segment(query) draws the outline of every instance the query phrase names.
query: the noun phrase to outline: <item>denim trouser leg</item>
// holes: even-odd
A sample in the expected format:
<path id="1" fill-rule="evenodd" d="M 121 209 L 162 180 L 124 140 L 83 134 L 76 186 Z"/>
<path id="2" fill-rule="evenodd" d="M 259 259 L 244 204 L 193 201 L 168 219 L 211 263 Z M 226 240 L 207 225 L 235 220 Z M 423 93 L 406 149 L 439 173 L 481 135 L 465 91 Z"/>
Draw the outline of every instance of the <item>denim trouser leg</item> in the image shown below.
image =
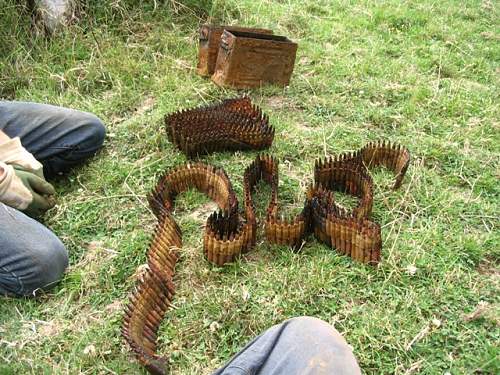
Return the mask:
<path id="1" fill-rule="evenodd" d="M 319 319 L 310 317 L 294 318 L 272 327 L 252 341 L 223 367 L 216 371 L 213 375 L 320 375 L 361 374 L 358 364 L 349 346 L 340 334 L 329 324 Z"/>
<path id="2" fill-rule="evenodd" d="M 11 295 L 29 295 L 38 289 L 47 288 L 59 280 L 68 264 L 68 255 L 64 246 L 58 238 L 44 226 L 21 212 L 0 203 L 0 295 L 6 294 Z"/>
<path id="3" fill-rule="evenodd" d="M 101 121 L 93 114 L 55 106 L 43 104 L 19 102 L 0 102 L 0 130 L 4 131 L 10 137 L 20 137 L 22 145 L 30 152 L 44 165 L 44 173 L 46 177 L 50 178 L 57 174 L 64 172 L 93 155 L 102 146 L 105 134 L 105 129 Z"/>
<path id="4" fill-rule="evenodd" d="M 11 137 L 19 136 L 23 146 L 44 164 L 44 175 L 50 178 L 71 168 L 94 154 L 102 146 L 105 130 L 101 121 L 92 114 L 48 105 L 18 102 L 0 102 L 0 129 Z M 18 211 L 0 203 L 0 294 L 19 295 L 29 295 L 38 289 L 49 287 L 59 280 L 68 264 L 68 256 L 65 247 L 57 237 L 41 224 Z"/>

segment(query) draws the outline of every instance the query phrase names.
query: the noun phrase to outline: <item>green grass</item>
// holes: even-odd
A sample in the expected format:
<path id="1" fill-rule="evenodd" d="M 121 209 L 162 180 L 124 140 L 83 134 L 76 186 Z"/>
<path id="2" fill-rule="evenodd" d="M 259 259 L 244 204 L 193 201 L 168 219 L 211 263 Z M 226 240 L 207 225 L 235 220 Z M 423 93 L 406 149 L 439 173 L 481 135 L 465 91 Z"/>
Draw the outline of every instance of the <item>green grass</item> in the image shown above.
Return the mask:
<path id="1" fill-rule="evenodd" d="M 269 115 L 277 133 L 271 152 L 280 159 L 281 201 L 288 211 L 302 204 L 306 182 L 311 180 L 314 159 L 359 148 L 370 140 L 385 139 L 407 145 L 413 158 L 401 190 L 390 192 L 391 175 L 378 171 L 373 218 L 382 225 L 383 243 L 382 262 L 378 269 L 360 265 L 311 239 L 300 254 L 260 241 L 256 249 L 236 263 L 222 268 L 210 266 L 202 257 L 201 227 L 211 207 L 200 193 L 186 193 L 178 202 L 176 216 L 183 227 L 185 244 L 176 279 L 178 294 L 160 334 L 160 352 L 171 353 L 172 374 L 207 374 L 228 359 L 253 336 L 272 325 L 293 316 L 312 315 L 332 323 L 348 339 L 365 373 L 428 374 L 499 373 L 499 237 L 498 233 L 499 161 L 499 6 L 491 1 L 335 1 L 319 0 L 257 1 L 249 0 L 159 1 L 137 6 L 134 1 L 90 1 L 79 22 L 51 40 L 28 36 L 29 21 L 15 1 L 0 0 L 0 97 L 57 104 L 94 112 L 106 122 L 108 134 L 104 150 L 90 163 L 57 182 L 58 204 L 43 220 L 68 246 L 71 266 L 58 288 L 37 299 L 0 299 L 0 374 L 132 374 L 144 372 L 123 344 L 119 331 L 123 307 L 134 284 L 138 267 L 145 263 L 145 252 L 155 220 L 144 199 L 162 172 L 187 160 L 166 139 L 161 120 L 166 113 L 236 95 L 196 75 L 197 27 L 205 21 L 270 28 L 300 43 L 291 87 L 255 90 L 248 93 Z M 225 168 L 241 198 L 243 170 L 256 155 L 252 153 L 218 153 L 202 159 Z M 263 188 L 259 198 L 268 199 Z"/>

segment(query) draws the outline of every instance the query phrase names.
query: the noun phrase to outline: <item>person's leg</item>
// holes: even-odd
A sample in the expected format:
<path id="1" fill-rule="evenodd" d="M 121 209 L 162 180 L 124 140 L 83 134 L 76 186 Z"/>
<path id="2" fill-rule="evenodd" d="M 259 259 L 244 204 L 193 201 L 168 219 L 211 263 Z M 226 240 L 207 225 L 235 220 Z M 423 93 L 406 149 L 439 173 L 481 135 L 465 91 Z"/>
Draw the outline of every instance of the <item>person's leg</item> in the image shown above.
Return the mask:
<path id="1" fill-rule="evenodd" d="M 38 159 L 44 166 L 44 175 L 49 178 L 68 170 L 96 153 L 98 149 L 102 146 L 105 134 L 105 129 L 101 121 L 93 114 L 55 106 L 43 104 L 20 102 L 0 102 L 0 130 L 4 131 L 10 137 L 20 137 L 22 145 Z"/>
<path id="2" fill-rule="evenodd" d="M 252 341 L 223 367 L 217 370 L 213 375 L 244 375 L 248 374 L 273 375 L 314 375 L 362 374 L 350 347 L 340 334 L 329 324 L 319 319 L 310 317 L 297 317 L 272 327 Z"/>
<path id="3" fill-rule="evenodd" d="M 37 290 L 48 288 L 56 283 L 61 277 L 68 264 L 68 255 L 64 246 L 56 236 L 41 224 L 19 211 L 0 203 L 0 295 L 24 296 L 33 295 Z"/>

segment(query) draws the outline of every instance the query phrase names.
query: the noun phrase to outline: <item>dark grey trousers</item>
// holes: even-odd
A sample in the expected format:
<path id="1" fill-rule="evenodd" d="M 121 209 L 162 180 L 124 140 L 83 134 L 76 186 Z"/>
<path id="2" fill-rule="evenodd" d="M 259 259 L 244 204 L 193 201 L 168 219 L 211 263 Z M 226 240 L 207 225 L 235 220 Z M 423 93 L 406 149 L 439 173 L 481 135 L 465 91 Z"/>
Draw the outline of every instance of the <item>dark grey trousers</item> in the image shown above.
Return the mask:
<path id="1" fill-rule="evenodd" d="M 44 175 L 49 178 L 66 171 L 94 154 L 102 146 L 105 134 L 105 130 L 101 121 L 93 114 L 48 105 L 18 102 L 0 102 L 0 129 L 12 138 L 18 136 L 25 148 L 35 156 L 44 166 Z M 0 294 L 17 295 L 31 295 L 36 291 L 50 286 L 59 280 L 68 264 L 68 256 L 65 247 L 55 235 L 41 224 L 19 211 L 0 203 Z"/>

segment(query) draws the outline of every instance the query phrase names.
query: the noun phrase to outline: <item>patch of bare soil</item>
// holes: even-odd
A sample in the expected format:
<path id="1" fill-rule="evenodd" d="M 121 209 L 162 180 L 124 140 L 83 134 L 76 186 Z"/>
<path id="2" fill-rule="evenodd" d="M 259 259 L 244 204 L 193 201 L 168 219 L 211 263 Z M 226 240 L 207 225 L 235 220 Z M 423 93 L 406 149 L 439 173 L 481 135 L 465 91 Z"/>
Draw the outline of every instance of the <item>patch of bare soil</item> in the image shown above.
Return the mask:
<path id="1" fill-rule="evenodd" d="M 497 263 L 494 259 L 485 258 L 479 265 L 478 264 L 477 271 L 482 275 L 486 275 L 494 278 L 498 283 L 500 276 L 500 269 Z"/>
<path id="2" fill-rule="evenodd" d="M 200 223 L 205 223 L 208 218 L 213 212 L 218 210 L 218 207 L 216 203 L 212 201 L 211 201 L 204 204 L 195 209 L 186 216 L 188 218 Z"/>
<path id="3" fill-rule="evenodd" d="M 473 311 L 467 314 L 463 314 L 462 318 L 465 322 L 469 322 L 481 319 L 485 319 L 489 320 L 495 324 L 496 326 L 500 326 L 500 318 L 499 314 L 500 306 L 497 304 L 491 304 L 485 301 L 480 301 L 476 307 Z"/>
<path id="4" fill-rule="evenodd" d="M 267 99 L 267 105 L 274 110 L 286 110 L 284 109 L 297 111 L 301 109 L 299 105 L 297 105 L 292 99 L 282 96 L 277 96 L 272 96 Z"/>
<path id="5" fill-rule="evenodd" d="M 149 96 L 144 99 L 144 100 L 136 109 L 136 111 L 135 111 L 137 115 L 142 115 L 147 112 L 151 110 L 153 108 L 156 101 L 154 97 Z"/>

